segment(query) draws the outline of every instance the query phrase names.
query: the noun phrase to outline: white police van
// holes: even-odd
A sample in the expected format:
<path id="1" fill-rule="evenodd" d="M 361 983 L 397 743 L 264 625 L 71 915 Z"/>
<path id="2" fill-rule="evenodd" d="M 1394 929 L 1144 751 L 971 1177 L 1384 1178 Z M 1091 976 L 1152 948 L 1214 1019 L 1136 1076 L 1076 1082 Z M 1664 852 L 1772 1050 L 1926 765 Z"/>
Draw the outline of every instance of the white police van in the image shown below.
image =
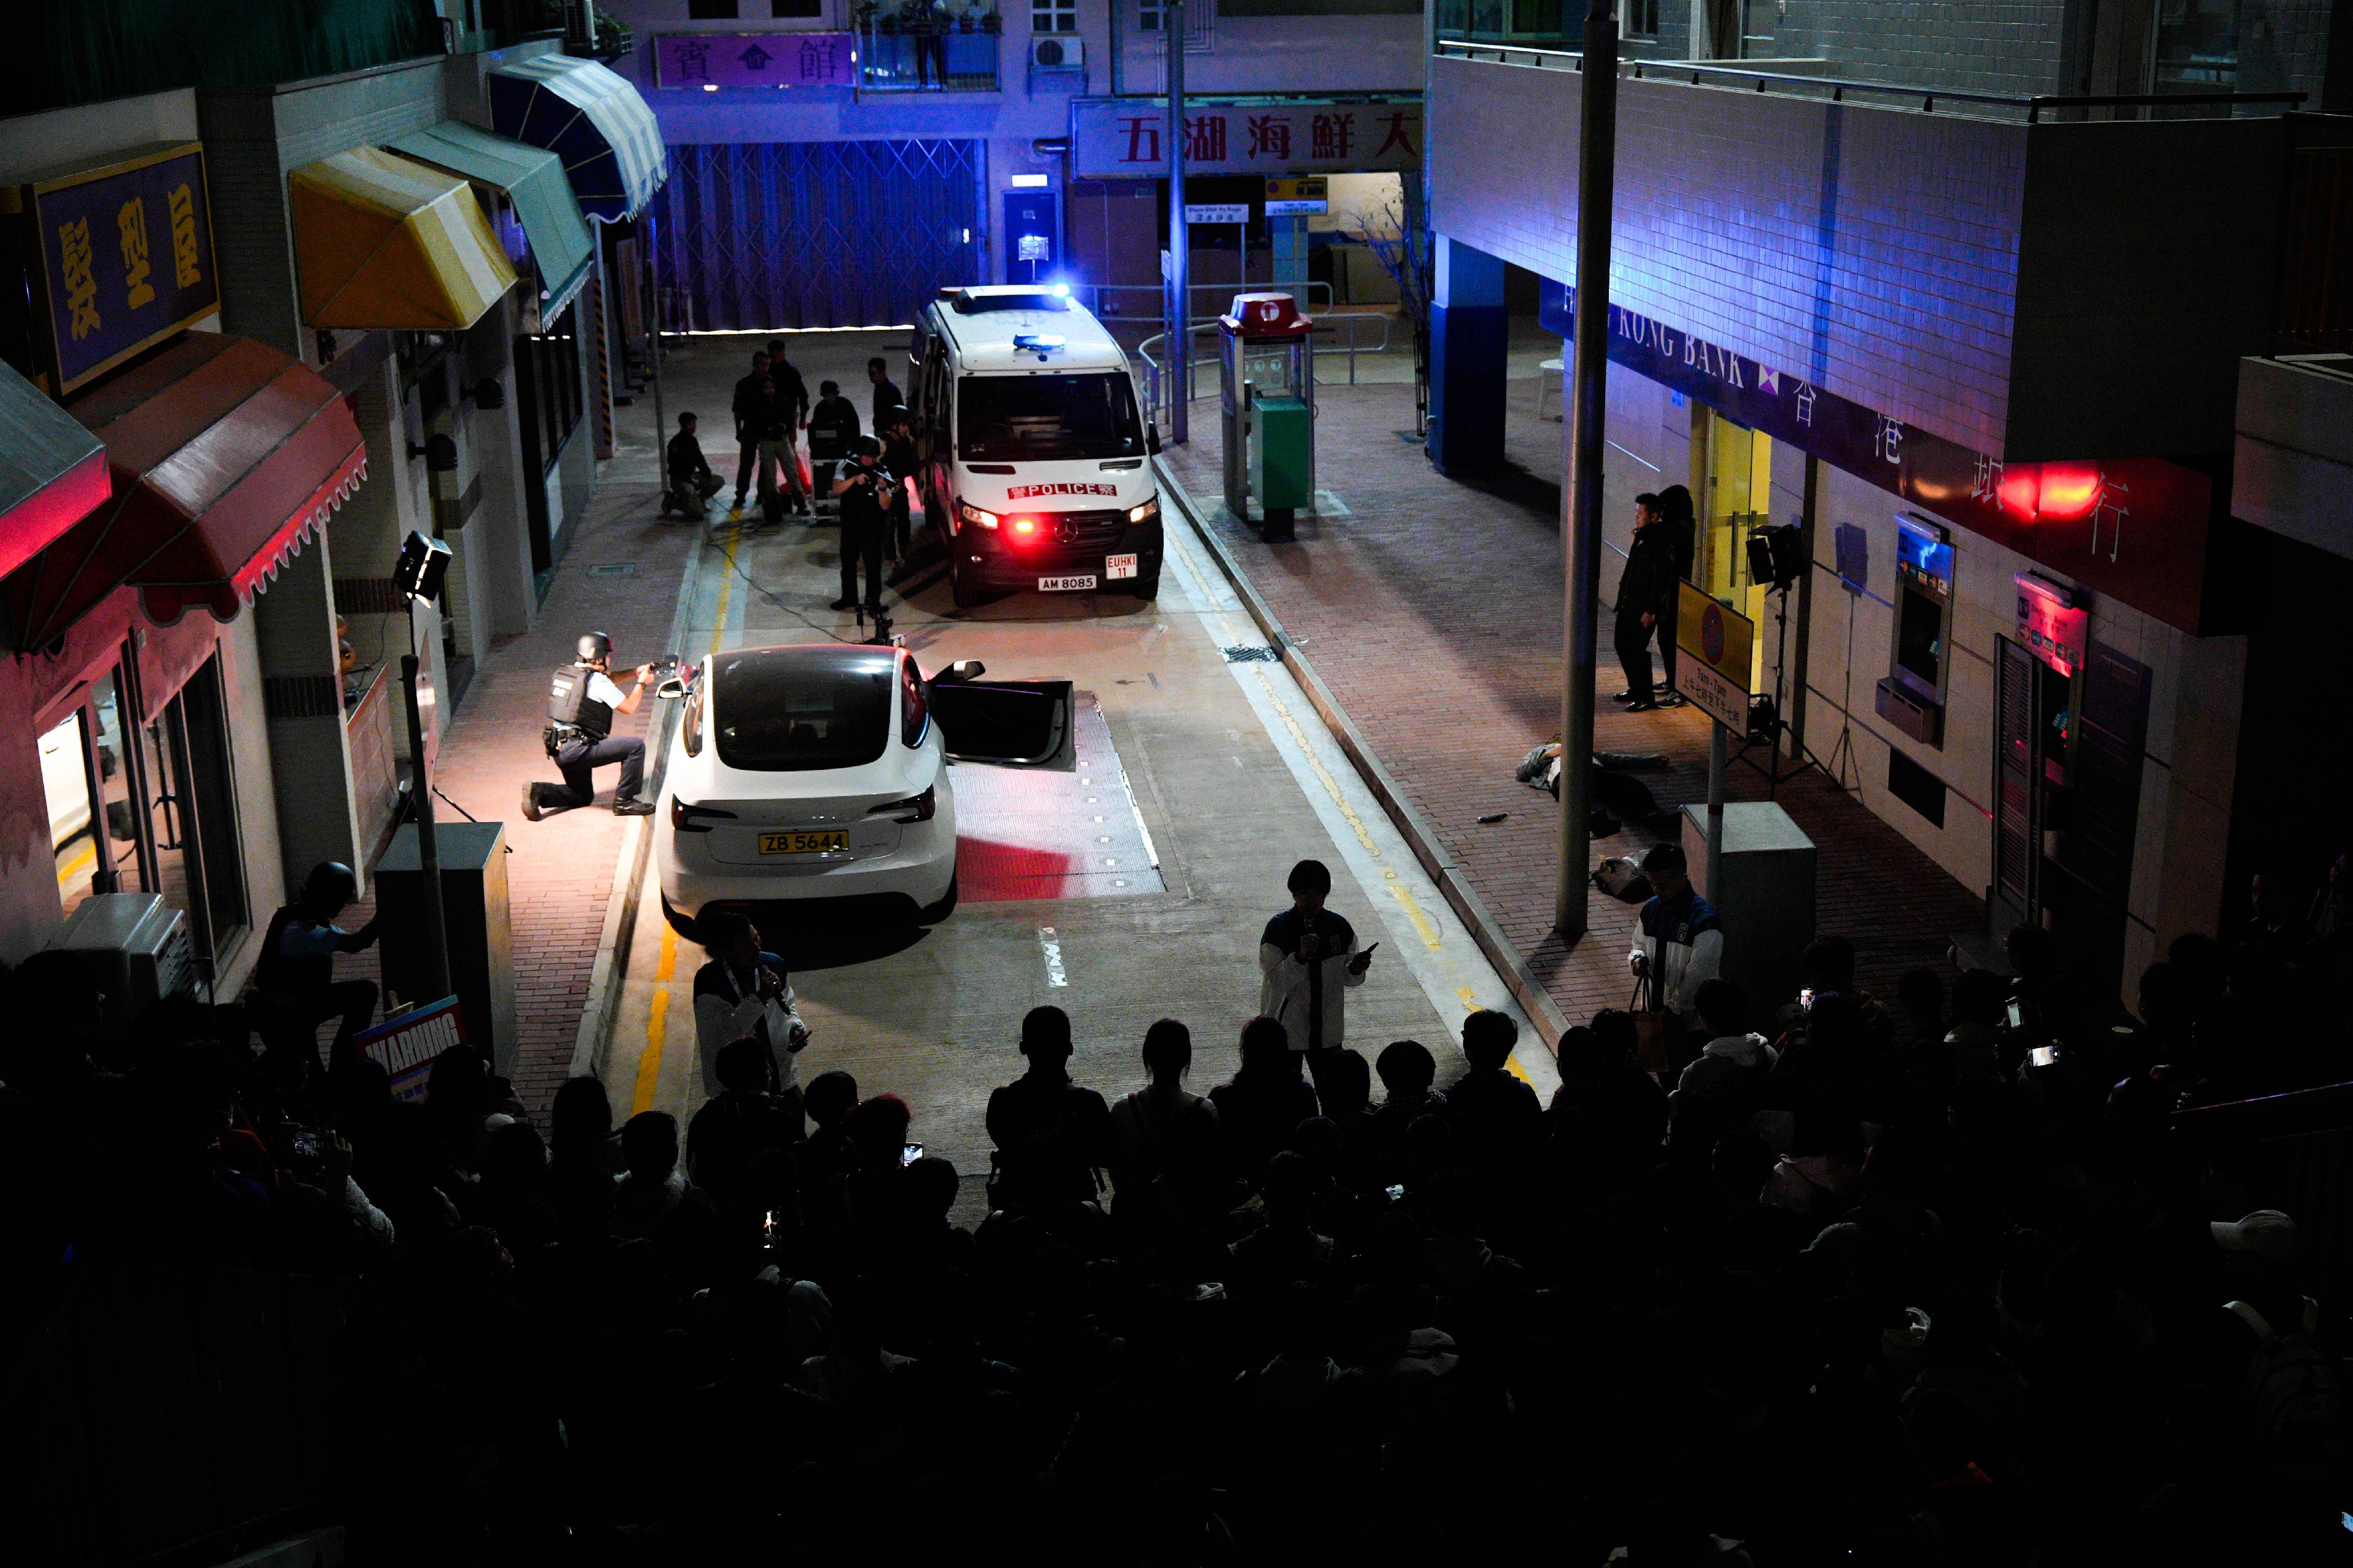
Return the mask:
<path id="1" fill-rule="evenodd" d="M 1150 456 L 1159 449 L 1155 430 L 1144 418 L 1126 354 L 1102 324 L 1057 285 L 945 288 L 922 314 L 911 352 L 920 489 L 926 516 L 946 542 L 955 603 L 966 607 L 1004 591 L 1125 592 L 1147 600 L 1156 597 L 1162 560 L 1162 519 Z"/>

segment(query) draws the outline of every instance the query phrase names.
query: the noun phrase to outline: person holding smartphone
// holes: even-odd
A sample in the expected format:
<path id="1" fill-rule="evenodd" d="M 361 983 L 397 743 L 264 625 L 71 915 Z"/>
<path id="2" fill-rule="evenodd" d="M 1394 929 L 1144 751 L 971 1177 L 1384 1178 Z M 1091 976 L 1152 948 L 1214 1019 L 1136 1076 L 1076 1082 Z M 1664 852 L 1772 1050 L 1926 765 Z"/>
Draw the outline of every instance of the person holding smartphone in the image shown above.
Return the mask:
<path id="1" fill-rule="evenodd" d="M 698 1061 L 705 1094 L 715 1098 L 726 1085 L 720 1073 L 721 1053 L 731 1043 L 746 1037 L 759 1041 L 766 1053 L 769 1090 L 786 1110 L 796 1142 L 805 1135 L 804 1106 L 797 1059 L 811 1035 L 797 1010 L 797 998 L 779 956 L 763 950 L 759 931 L 745 913 L 725 910 L 705 912 L 698 921 L 698 934 L 712 957 L 696 974 L 693 987 Z"/>
<path id="2" fill-rule="evenodd" d="M 1358 951 L 1353 927 L 1343 916 L 1324 907 L 1332 887 L 1331 872 L 1322 862 L 1304 858 L 1294 866 L 1286 883 L 1293 906 L 1270 920 L 1262 932 L 1259 953 L 1262 978 L 1259 1012 L 1283 1024 L 1293 1051 L 1314 1055 L 1339 1047 L 1345 1040 L 1345 993 L 1365 983 L 1374 948 Z"/>

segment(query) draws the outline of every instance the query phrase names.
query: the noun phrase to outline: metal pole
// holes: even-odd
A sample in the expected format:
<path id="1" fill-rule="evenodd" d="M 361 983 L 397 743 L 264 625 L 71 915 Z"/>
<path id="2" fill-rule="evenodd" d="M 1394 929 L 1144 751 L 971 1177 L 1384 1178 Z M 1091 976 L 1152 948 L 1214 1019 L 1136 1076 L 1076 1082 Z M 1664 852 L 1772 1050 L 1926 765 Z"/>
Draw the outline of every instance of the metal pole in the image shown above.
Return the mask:
<path id="1" fill-rule="evenodd" d="M 655 425 L 654 440 L 658 490 L 667 494 L 666 448 L 668 440 L 666 415 L 659 365 L 660 352 L 659 317 L 659 304 L 656 221 L 649 213 L 644 219 L 646 266 L 640 282 L 645 290 L 648 328 L 647 367 L 654 399 Z"/>
<path id="2" fill-rule="evenodd" d="M 413 651 L 404 655 L 401 663 L 412 763 L 412 792 L 418 841 L 424 928 L 423 995 L 404 1000 L 434 1002 L 450 994 L 446 912 L 443 903 L 433 805 L 425 751 L 418 690 L 419 659 Z M 410 633 L 413 645 L 413 605 Z"/>
<path id="3" fill-rule="evenodd" d="M 1188 440 L 1191 386 L 1189 347 L 1189 248 L 1186 216 L 1185 180 L 1184 68 L 1185 0 L 1168 0 L 1163 10 L 1168 101 L 1169 180 L 1169 266 L 1166 339 L 1169 390 L 1164 395 L 1169 405 L 1171 444 L 1183 444 Z"/>
<path id="4" fill-rule="evenodd" d="M 1707 815 L 1707 869 L 1704 894 L 1720 911 L 1724 907 L 1723 850 L 1727 758 L 1727 726 L 1711 720 Z"/>
<path id="5" fill-rule="evenodd" d="M 1571 475 L 1566 499 L 1566 585 L 1560 837 L 1554 926 L 1572 941 L 1586 932 L 1598 623 L 1598 574 L 1602 535 L 1604 424 L 1609 322 L 1608 307 L 1618 63 L 1616 26 L 1609 0 L 1589 0 L 1582 56 L 1578 238 L 1574 318 L 1573 401 L 1567 426 Z"/>

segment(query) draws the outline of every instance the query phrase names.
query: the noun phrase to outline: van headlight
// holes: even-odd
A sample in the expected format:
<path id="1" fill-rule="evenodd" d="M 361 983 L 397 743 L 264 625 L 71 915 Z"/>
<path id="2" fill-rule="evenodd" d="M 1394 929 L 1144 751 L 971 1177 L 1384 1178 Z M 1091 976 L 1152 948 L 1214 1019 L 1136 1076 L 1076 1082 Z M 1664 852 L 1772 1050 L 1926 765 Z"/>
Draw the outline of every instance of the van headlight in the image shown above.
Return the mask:
<path id="1" fill-rule="evenodd" d="M 1127 513 L 1127 521 L 1133 524 L 1139 524 L 1156 519 L 1160 510 L 1158 500 L 1155 497 L 1129 510 Z"/>
<path id="2" fill-rule="evenodd" d="M 997 514 L 976 507 L 968 502 L 959 501 L 957 509 L 960 520 L 967 524 L 992 531 L 997 530 L 1000 520 Z"/>

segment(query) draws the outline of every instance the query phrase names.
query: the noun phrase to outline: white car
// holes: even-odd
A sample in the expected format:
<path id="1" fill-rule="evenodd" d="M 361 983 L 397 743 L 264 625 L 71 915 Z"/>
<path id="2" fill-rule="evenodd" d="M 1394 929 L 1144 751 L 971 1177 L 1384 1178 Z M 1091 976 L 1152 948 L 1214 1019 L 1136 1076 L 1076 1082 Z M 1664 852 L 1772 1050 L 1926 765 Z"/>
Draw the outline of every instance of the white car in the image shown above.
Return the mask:
<path id="1" fill-rule="evenodd" d="M 666 917 L 689 938 L 703 911 L 780 901 L 881 895 L 902 901 L 926 922 L 945 918 L 956 903 L 956 818 L 950 759 L 1033 766 L 1056 759 L 1068 743 L 1071 699 L 1069 682 L 979 682 L 983 666 L 966 662 L 927 679 L 910 653 L 896 647 L 829 643 L 731 650 L 707 658 L 684 692 L 686 705 L 670 748 L 656 817 L 658 870 Z"/>

